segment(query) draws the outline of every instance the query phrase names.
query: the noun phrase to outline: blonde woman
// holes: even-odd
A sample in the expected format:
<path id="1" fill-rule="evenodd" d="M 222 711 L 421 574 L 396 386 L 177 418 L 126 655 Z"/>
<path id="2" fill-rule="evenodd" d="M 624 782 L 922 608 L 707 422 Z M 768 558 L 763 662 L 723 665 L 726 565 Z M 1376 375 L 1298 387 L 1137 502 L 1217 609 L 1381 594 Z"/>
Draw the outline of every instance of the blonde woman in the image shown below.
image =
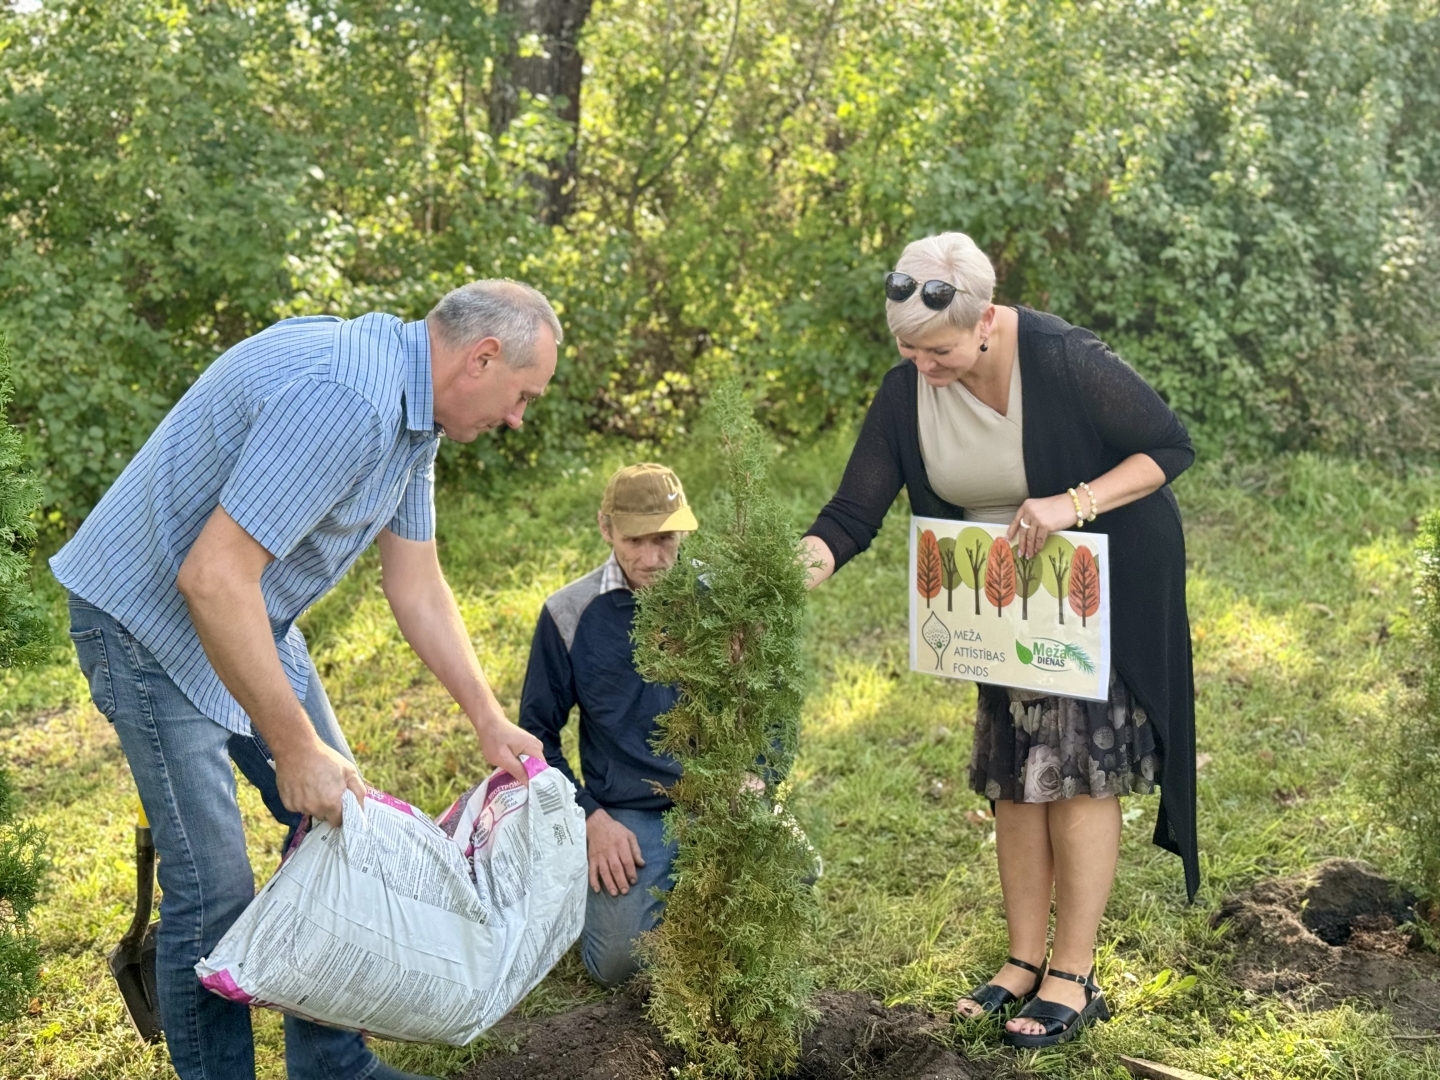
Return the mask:
<path id="1" fill-rule="evenodd" d="M 1094 975 L 1093 947 L 1117 866 L 1122 818 L 1117 797 L 1163 789 L 1154 842 L 1182 857 L 1187 893 L 1192 899 L 1199 881 L 1195 820 L 1193 691 L 1181 519 L 1169 483 L 1194 461 L 1186 429 L 1150 386 L 1093 334 L 1049 314 L 992 304 L 994 274 L 990 261 L 967 235 L 949 232 L 910 243 L 885 283 L 887 318 L 903 361 L 888 372 L 870 407 L 839 488 L 803 539 L 817 585 L 869 546 L 902 486 L 916 515 L 1004 524 L 1019 554 L 1034 557 L 1051 532 L 1078 526 L 1108 534 L 1112 572 L 1112 675 L 1107 703 L 979 686 L 970 784 L 994 803 L 999 867 L 1011 956 L 993 978 L 956 1002 L 958 1016 L 977 1019 L 1025 1003 L 1006 1023 L 1003 1038 L 1013 1046 L 1036 1047 L 1063 1042 L 1110 1013 Z M 1046 960 L 1052 894 L 1055 914 L 1053 945 Z"/>

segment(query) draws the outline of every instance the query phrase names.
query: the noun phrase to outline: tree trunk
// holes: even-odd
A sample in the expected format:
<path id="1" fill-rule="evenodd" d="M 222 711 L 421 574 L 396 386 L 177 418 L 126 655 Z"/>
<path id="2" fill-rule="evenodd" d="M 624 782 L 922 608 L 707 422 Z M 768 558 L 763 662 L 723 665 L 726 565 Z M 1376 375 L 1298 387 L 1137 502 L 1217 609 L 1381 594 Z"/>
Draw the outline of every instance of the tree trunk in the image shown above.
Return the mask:
<path id="1" fill-rule="evenodd" d="M 558 160 L 550 161 L 547 173 L 529 178 L 543 199 L 542 219 L 551 224 L 561 222 L 571 209 L 577 165 L 576 139 L 583 68 L 577 42 L 594 0 L 496 0 L 503 36 L 500 54 L 496 55 L 490 105 L 491 131 L 498 138 L 519 113 L 521 91 L 557 102 L 557 115 L 571 126 L 572 131 L 567 150 Z M 531 35 L 538 37 L 542 55 L 520 56 L 520 42 Z"/>

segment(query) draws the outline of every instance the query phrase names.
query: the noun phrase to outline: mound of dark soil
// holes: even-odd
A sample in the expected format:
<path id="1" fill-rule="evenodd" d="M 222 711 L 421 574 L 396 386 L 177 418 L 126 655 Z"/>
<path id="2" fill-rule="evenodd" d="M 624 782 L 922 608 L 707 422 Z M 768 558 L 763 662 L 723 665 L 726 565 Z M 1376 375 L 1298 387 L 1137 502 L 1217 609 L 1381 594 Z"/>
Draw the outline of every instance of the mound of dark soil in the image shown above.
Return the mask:
<path id="1" fill-rule="evenodd" d="M 495 1033 L 503 1039 L 517 1039 L 515 1053 L 498 1052 L 472 1067 L 460 1080 L 669 1080 L 669 1069 L 683 1060 L 643 1015 L 643 998 L 638 989 L 549 1018 L 510 1021 Z M 942 1022 L 919 1010 L 904 1006 L 888 1010 L 863 993 L 829 991 L 818 994 L 813 1003 L 822 1017 L 804 1039 L 802 1061 L 794 1080 L 832 1080 L 837 1077 L 876 1080 L 993 1080 L 993 1069 L 964 1059 L 936 1039 L 944 1030 Z"/>
<path id="2" fill-rule="evenodd" d="M 1440 957 L 1420 949 L 1418 940 L 1400 927 L 1415 920 L 1415 897 L 1360 861 L 1335 859 L 1327 861 L 1302 874 L 1258 882 L 1249 892 L 1228 901 L 1215 916 L 1215 923 L 1226 922 L 1239 945 L 1231 975 L 1248 991 L 1282 996 L 1301 1005 L 1327 1007 L 1348 999 L 1360 999 L 1391 1013 L 1399 1024 L 1422 1030 L 1440 1030 Z"/>

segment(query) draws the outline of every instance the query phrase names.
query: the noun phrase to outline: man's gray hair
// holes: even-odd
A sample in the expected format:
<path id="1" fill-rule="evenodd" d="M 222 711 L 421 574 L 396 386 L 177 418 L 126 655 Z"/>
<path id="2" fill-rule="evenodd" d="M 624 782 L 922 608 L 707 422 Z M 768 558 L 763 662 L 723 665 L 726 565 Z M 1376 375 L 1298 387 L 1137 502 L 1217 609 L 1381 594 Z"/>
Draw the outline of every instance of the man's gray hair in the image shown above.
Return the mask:
<path id="1" fill-rule="evenodd" d="M 429 313 L 427 320 L 447 346 L 462 348 L 489 337 L 498 338 L 502 347 L 501 357 L 512 370 L 527 367 L 534 361 L 534 349 L 542 323 L 550 328 L 557 347 L 563 340 L 563 332 L 559 319 L 547 299 L 533 287 L 508 279 L 484 279 L 457 288 L 442 298 Z"/>
<path id="2" fill-rule="evenodd" d="M 968 235 L 958 232 L 948 232 L 917 240 L 907 246 L 896 265 L 896 270 L 910 275 L 919 285 L 911 296 L 903 302 L 886 301 L 887 320 L 892 333 L 899 339 L 914 340 L 948 327 L 964 330 L 973 329 L 992 301 L 995 276 L 990 260 Z M 944 310 L 934 311 L 922 304 L 921 291 L 925 280 L 944 280 L 958 289 L 951 303 Z"/>

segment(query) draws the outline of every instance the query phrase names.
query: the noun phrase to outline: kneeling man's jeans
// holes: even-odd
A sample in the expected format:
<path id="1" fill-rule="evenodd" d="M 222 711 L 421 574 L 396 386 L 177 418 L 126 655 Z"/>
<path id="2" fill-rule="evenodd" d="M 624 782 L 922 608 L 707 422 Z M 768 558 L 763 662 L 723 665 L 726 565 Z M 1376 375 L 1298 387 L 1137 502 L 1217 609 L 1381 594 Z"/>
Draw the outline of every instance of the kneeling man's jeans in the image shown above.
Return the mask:
<path id="1" fill-rule="evenodd" d="M 106 613 L 73 595 L 70 601 L 71 634 L 96 707 L 112 722 L 132 771 L 159 855 L 158 877 L 163 893 L 157 949 L 157 976 L 160 1011 L 172 1063 L 181 1080 L 249 1080 L 254 1077 L 254 1052 L 249 1008 L 214 995 L 201 986 L 193 968 L 216 944 L 254 896 L 254 880 L 246 849 L 231 762 L 257 787 L 274 818 L 293 829 L 300 818 L 283 807 L 265 745 L 253 736 L 235 736 L 196 710 L 147 649 Z M 366 1080 L 378 1070 L 391 1076 L 358 1035 L 285 1016 L 286 1071 L 290 1080 Z M 351 756 L 312 663 L 305 707 L 320 739 L 340 753 Z"/>
<path id="2" fill-rule="evenodd" d="M 636 835 L 646 865 L 637 868 L 637 880 L 627 893 L 612 897 L 604 888 L 589 893 L 581 947 L 582 960 L 592 977 L 603 985 L 614 987 L 639 971 L 640 963 L 634 952 L 635 940 L 643 933 L 657 925 L 663 912 L 664 902 L 651 896 L 652 887 L 667 890 L 672 887 L 671 866 L 676 854 L 676 845 L 666 843 L 663 834 L 663 811 L 632 810 L 606 807 L 605 812 Z"/>

